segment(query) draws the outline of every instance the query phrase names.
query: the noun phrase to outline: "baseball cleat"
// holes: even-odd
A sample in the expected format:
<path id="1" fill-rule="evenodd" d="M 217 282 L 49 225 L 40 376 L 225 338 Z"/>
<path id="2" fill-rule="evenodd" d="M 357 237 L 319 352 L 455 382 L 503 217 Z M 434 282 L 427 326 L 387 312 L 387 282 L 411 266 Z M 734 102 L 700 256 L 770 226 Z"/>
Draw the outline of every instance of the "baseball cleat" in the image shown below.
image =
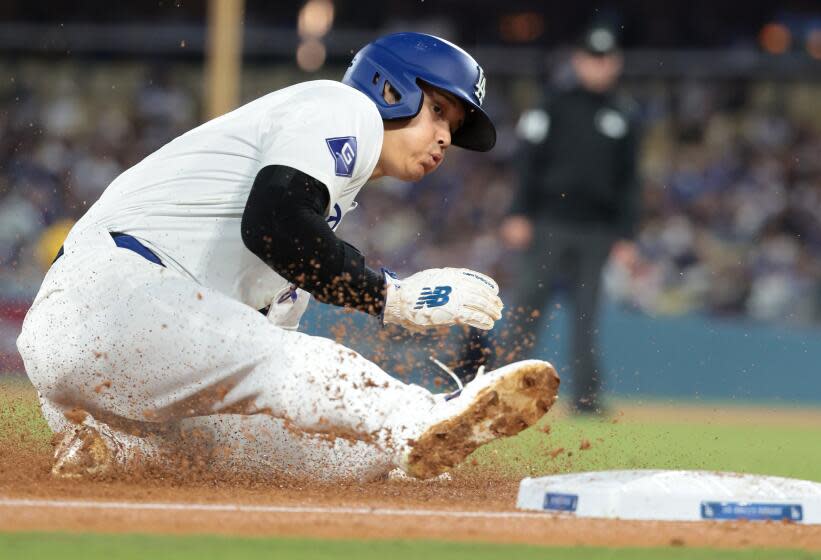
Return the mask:
<path id="1" fill-rule="evenodd" d="M 72 479 L 92 478 L 110 475 L 118 468 L 118 452 L 119 446 L 113 438 L 103 430 L 86 425 L 81 425 L 64 434 L 62 439 L 55 449 L 55 461 L 51 473 L 55 478 Z"/>
<path id="2" fill-rule="evenodd" d="M 551 363 L 538 360 L 526 360 L 511 364 L 477 377 L 463 388 L 457 396 L 445 401 L 440 401 L 431 413 L 439 419 L 422 431 L 420 436 L 410 441 L 403 469 L 412 476 L 425 479 L 435 477 L 460 463 L 478 447 L 495 439 L 515 435 L 538 421 L 551 407 L 558 397 L 559 378 Z"/>

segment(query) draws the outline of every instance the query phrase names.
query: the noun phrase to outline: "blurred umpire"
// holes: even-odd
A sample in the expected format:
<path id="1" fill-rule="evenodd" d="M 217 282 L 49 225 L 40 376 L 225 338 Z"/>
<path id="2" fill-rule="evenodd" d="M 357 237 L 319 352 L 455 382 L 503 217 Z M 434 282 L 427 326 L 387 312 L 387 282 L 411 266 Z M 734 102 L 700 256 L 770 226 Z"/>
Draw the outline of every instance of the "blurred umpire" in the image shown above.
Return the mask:
<path id="1" fill-rule="evenodd" d="M 539 357 L 526 341 L 535 341 L 538 333 L 543 330 L 542 312 L 558 287 L 563 288 L 572 306 L 572 343 L 573 405 L 578 413 L 600 411 L 599 394 L 601 378 L 596 345 L 597 322 L 601 271 L 614 244 L 619 240 L 631 237 L 637 224 L 639 205 L 639 184 L 637 173 L 638 130 L 634 120 L 634 104 L 613 90 L 624 65 L 616 35 L 609 27 L 595 26 L 587 30 L 572 54 L 571 63 L 574 74 L 573 87 L 547 91 L 541 108 L 523 113 L 517 128 L 522 147 L 518 160 L 522 166 L 518 192 L 510 215 L 501 226 L 501 236 L 508 248 L 522 251 L 521 266 L 508 299 L 515 300 L 514 315 L 500 336 L 495 336 L 497 351 L 493 352 L 484 335 L 475 330 L 463 356 L 461 372 L 474 371 L 480 364 L 488 365 L 496 353 L 506 354 L 513 346 L 529 357 Z"/>

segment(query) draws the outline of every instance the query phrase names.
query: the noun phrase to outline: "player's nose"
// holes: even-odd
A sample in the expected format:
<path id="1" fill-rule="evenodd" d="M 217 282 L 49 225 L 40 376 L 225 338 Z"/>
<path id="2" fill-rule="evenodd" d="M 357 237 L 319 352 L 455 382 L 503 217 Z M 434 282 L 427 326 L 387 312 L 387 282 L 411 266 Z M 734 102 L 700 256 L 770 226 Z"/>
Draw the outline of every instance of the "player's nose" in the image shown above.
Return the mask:
<path id="1" fill-rule="evenodd" d="M 452 136 L 448 125 L 443 123 L 437 126 L 436 131 L 436 141 L 437 143 L 443 151 L 451 145 Z"/>

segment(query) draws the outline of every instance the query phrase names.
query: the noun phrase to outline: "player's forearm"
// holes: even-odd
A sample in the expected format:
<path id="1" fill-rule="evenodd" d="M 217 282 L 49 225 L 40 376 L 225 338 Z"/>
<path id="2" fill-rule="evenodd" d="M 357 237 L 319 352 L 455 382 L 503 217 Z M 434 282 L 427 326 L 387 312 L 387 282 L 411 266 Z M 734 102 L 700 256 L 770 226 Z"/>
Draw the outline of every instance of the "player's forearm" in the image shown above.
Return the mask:
<path id="1" fill-rule="evenodd" d="M 322 217 L 314 213 L 302 211 L 293 214 L 293 218 L 284 220 L 283 225 L 272 237 L 272 244 L 280 249 L 271 253 L 279 256 L 268 263 L 275 271 L 302 289 L 308 291 L 320 302 L 355 309 L 377 316 L 381 315 L 384 304 L 386 287 L 383 275 L 366 266 L 364 256 L 354 247 L 338 238 L 329 228 Z M 289 236 L 284 232 L 292 232 Z"/>
<path id="2" fill-rule="evenodd" d="M 327 188 L 317 180 L 294 169 L 282 166 L 269 166 L 260 171 L 251 190 L 242 219 L 242 237 L 246 247 L 284 278 L 310 293 L 320 302 L 356 309 L 374 315 L 380 315 L 384 306 L 385 286 L 383 275 L 367 267 L 361 253 L 352 246 L 339 239 L 328 226 L 323 215 L 329 201 Z"/>

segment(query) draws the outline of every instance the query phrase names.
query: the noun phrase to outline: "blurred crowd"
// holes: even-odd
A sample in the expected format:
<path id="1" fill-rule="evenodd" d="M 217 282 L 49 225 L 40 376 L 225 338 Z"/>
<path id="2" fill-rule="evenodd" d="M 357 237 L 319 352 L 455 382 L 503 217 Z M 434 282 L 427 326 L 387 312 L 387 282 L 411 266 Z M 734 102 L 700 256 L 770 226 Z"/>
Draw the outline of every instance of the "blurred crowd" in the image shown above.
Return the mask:
<path id="1" fill-rule="evenodd" d="M 78 66 L 36 63 L 29 66 L 22 64 L 6 64 L 1 73 L 11 78 L 0 87 L 0 272 L 0 300 L 31 300 L 70 227 L 100 195 L 109 183 L 123 171 L 176 136 L 196 125 L 199 113 L 195 93 L 172 84 L 170 73 L 137 68 L 125 81 L 121 75 L 106 80 L 104 71 L 90 72 Z M 124 82 L 133 86 L 124 90 L 116 85 Z"/>
<path id="2" fill-rule="evenodd" d="M 605 278 L 610 296 L 653 313 L 664 314 L 697 310 L 716 315 L 747 315 L 758 320 L 805 324 L 821 319 L 821 159 L 821 125 L 815 101 L 819 92 L 798 85 L 776 86 L 772 84 L 724 84 L 724 88 L 682 83 L 665 106 L 648 112 L 648 134 L 644 144 L 644 217 L 636 247 L 620 246 L 612 257 Z"/>
<path id="3" fill-rule="evenodd" d="M 655 315 L 697 312 L 800 324 L 821 321 L 821 124 L 812 106 L 821 94 L 817 85 L 742 82 L 693 83 L 677 80 L 661 83 L 635 81 L 623 87 L 639 101 L 645 134 L 642 152 L 643 216 L 638 238 L 618 244 L 604 273 L 608 298 Z M 200 121 L 200 84 L 195 71 L 160 70 L 135 63 L 109 72 L 102 64 L 75 65 L 38 61 L 30 67 L 24 62 L 0 63 L 8 79 L 0 85 L 0 300 L 30 301 L 69 227 L 120 172 Z M 365 188 L 358 198 L 361 205 L 347 216 L 339 233 L 367 254 L 370 264 L 407 272 L 434 266 L 467 266 L 496 275 L 503 290 L 510 282 L 512 252 L 502 245 L 496 230 L 512 202 L 517 178 L 515 123 L 523 107 L 515 107 L 511 92 L 501 87 L 490 92 L 500 131 L 498 149 L 486 155 L 453 150 L 442 169 L 414 186 L 383 179 Z M 245 88 L 248 98 L 285 83 Z M 306 79 L 294 74 L 290 81 Z"/>

